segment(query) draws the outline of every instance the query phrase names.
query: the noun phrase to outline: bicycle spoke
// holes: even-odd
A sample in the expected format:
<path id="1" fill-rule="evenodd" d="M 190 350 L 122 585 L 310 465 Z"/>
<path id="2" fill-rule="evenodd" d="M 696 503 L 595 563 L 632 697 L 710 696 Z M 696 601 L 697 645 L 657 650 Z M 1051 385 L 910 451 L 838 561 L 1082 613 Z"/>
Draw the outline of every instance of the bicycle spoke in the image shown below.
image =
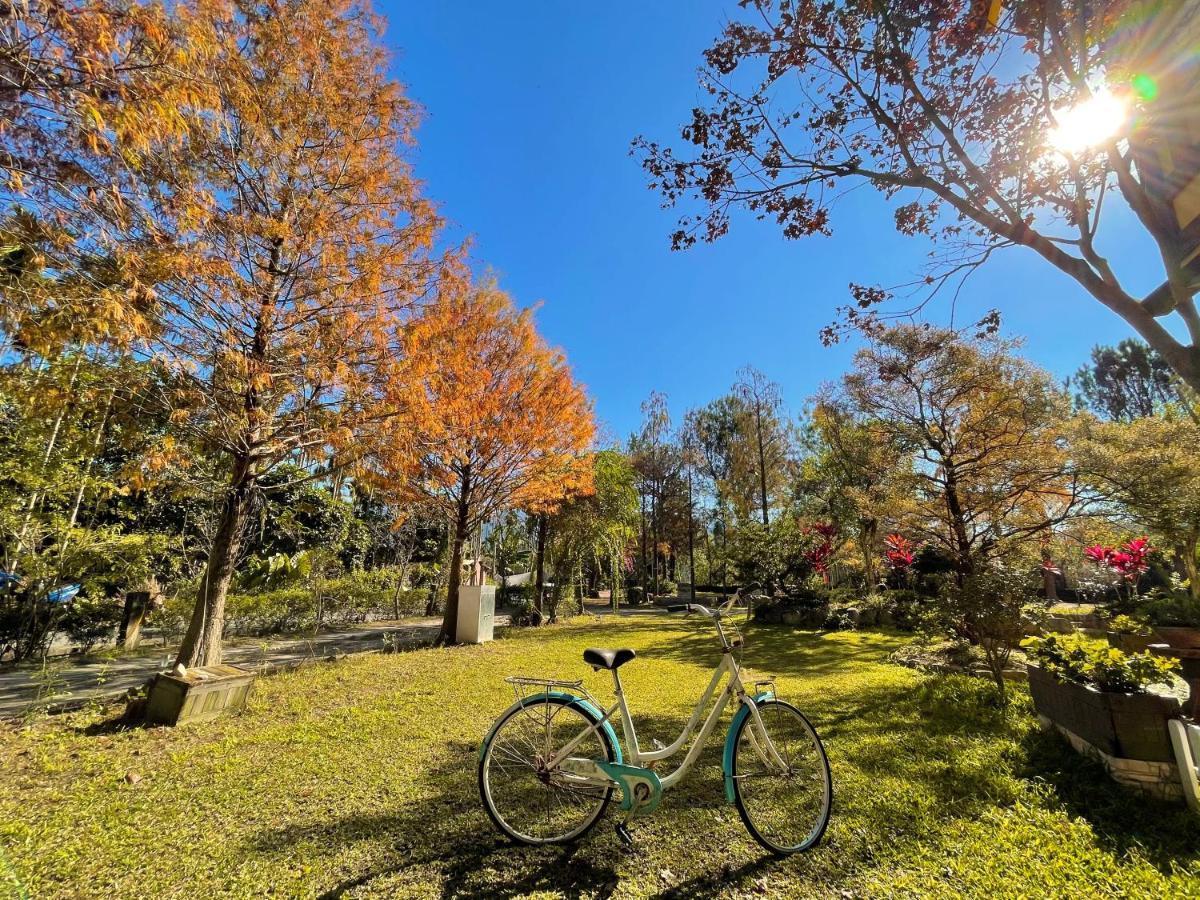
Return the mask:
<path id="1" fill-rule="evenodd" d="M 759 721 L 748 719 L 742 728 L 735 749 L 734 781 L 740 813 L 754 837 L 777 852 L 791 852 L 809 846 L 819 838 L 828 819 L 831 797 L 831 786 L 823 751 L 815 734 L 799 712 L 784 703 L 770 702 L 759 708 Z"/>
<path id="2" fill-rule="evenodd" d="M 586 829 L 602 812 L 611 794 L 611 789 L 583 782 L 572 783 L 562 770 L 550 770 L 546 767 L 565 747 L 580 738 L 570 752 L 570 757 L 586 759 L 611 759 L 606 745 L 588 718 L 568 704 L 545 701 L 530 704 L 501 723 L 491 741 L 481 765 L 481 786 L 485 791 L 485 802 L 499 825 L 511 835 L 527 842 L 553 842 L 567 840 Z"/>

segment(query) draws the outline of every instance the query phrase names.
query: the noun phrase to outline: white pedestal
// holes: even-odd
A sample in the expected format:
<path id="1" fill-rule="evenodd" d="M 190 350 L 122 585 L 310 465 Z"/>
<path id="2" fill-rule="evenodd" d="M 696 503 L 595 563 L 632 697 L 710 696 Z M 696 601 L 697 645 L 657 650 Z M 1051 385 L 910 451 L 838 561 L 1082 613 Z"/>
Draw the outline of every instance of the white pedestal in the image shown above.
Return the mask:
<path id="1" fill-rule="evenodd" d="M 456 640 L 461 643 L 481 643 L 493 640 L 494 632 L 495 586 L 489 585 L 480 586 L 462 585 L 458 592 L 458 616 L 456 632 Z"/>

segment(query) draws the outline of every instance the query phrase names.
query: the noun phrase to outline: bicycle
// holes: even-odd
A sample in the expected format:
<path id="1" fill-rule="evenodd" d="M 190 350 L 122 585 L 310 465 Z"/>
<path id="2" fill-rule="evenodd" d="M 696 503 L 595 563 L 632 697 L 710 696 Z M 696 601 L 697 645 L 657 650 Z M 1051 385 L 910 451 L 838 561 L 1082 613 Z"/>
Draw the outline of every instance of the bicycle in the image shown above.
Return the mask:
<path id="1" fill-rule="evenodd" d="M 730 613 L 741 594 L 714 610 L 692 602 L 668 607 L 668 611 L 704 615 L 714 622 L 723 653 L 709 683 L 678 738 L 668 747 L 656 741 L 654 750 L 641 749 L 622 687 L 618 668 L 637 657 L 633 649 L 586 649 L 583 662 L 612 672 L 616 701 L 606 712 L 580 681 L 513 676 L 505 680 L 513 686 L 517 701 L 496 720 L 479 748 L 478 779 L 483 806 L 498 829 L 517 843 L 532 845 L 561 844 L 581 839 L 601 819 L 617 789 L 625 816 L 615 829 L 625 844 L 632 844 L 629 821 L 658 809 L 664 791 L 679 783 L 695 763 L 729 701 L 736 697 L 738 705 L 726 734 L 722 764 L 727 802 L 734 803 L 744 824 L 757 843 L 782 857 L 815 847 L 829 823 L 833 796 L 832 778 L 822 742 L 807 718 L 794 706 L 776 697 L 774 678 L 755 682 L 753 695 L 742 684 L 740 658 L 745 643 Z M 674 771 L 661 776 L 655 771 L 657 764 L 679 753 L 700 724 L 702 714 L 725 675 L 729 675 L 690 748 Z M 628 753 L 625 757 L 611 721 L 619 715 Z"/>

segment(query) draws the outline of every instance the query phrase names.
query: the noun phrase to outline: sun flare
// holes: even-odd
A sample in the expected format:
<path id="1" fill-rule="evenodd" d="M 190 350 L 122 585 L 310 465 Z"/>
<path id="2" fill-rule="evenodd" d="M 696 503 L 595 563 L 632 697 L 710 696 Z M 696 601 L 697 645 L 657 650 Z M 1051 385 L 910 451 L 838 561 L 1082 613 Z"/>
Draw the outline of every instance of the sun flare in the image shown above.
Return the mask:
<path id="1" fill-rule="evenodd" d="M 1128 120 L 1130 110 L 1127 101 L 1108 91 L 1100 91 L 1075 106 L 1060 110 L 1055 113 L 1058 125 L 1049 132 L 1049 145 L 1065 154 L 1076 154 L 1096 146 L 1118 134 Z"/>

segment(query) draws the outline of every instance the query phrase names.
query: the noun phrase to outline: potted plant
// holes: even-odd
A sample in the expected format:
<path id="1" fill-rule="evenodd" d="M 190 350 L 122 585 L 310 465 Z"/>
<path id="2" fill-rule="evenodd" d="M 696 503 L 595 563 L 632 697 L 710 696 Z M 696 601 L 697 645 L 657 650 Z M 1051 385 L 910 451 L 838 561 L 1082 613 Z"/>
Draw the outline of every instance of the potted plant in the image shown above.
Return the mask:
<path id="1" fill-rule="evenodd" d="M 1154 631 L 1147 623 L 1128 615 L 1119 615 L 1108 621 L 1107 638 L 1109 645 L 1126 653 L 1141 653 L 1146 651 L 1149 645 L 1153 640 Z"/>
<path id="2" fill-rule="evenodd" d="M 1030 691 L 1038 713 L 1110 757 L 1167 762 L 1174 759 L 1166 720 L 1181 715 L 1181 698 L 1176 692 L 1154 689 L 1157 685 L 1174 686 L 1178 662 L 1145 653 L 1130 654 L 1075 634 L 1028 638 L 1021 643 L 1031 661 L 1028 670 Z"/>

